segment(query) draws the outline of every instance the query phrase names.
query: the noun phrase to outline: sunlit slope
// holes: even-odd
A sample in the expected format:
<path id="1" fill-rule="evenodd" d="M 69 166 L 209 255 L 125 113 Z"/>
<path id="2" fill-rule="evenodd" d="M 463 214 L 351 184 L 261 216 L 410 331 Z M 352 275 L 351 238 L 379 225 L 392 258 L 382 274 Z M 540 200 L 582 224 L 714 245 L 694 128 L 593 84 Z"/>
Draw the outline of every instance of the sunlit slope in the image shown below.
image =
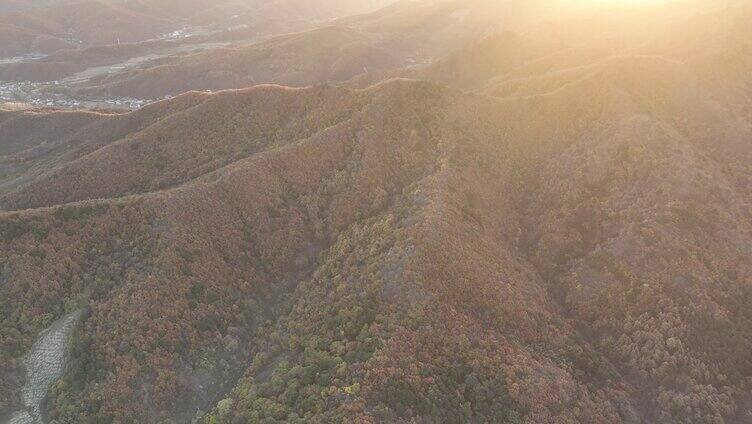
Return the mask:
<path id="1" fill-rule="evenodd" d="M 503 96 L 508 85 L 518 85 L 525 79 L 555 79 L 554 73 L 576 74 L 580 68 L 613 58 L 628 56 L 657 56 L 683 63 L 696 72 L 713 65 L 711 57 L 730 65 L 726 71 L 735 72 L 732 83 L 740 77 L 738 68 L 744 66 L 750 32 L 745 24 L 750 15 L 750 7 L 740 2 L 730 2 L 728 7 L 718 3 L 678 1 L 662 7 L 636 7 L 625 10 L 611 7 L 551 8 L 560 12 L 531 13 L 535 18 L 528 19 L 525 24 L 496 27 L 497 31 L 472 40 L 429 65 L 410 69 L 397 69 L 358 77 L 352 82 L 354 86 L 364 87 L 380 80 L 392 77 L 403 77 L 436 81 L 463 89 Z"/>
<path id="2" fill-rule="evenodd" d="M 17 410 L 24 372 L 19 363 L 44 328 L 73 311 L 82 310 L 67 373 L 51 391 L 45 411 L 58 422 L 117 421 L 283 422 L 744 423 L 750 416 L 749 392 L 752 375 L 752 144 L 747 10 L 679 13 L 669 26 L 654 16 L 654 32 L 635 33 L 633 16 L 600 22 L 603 37 L 591 40 L 584 25 L 573 30 L 559 21 L 484 38 L 435 65 L 406 73 L 437 81 L 391 80 L 362 89 L 322 86 L 297 89 L 269 86 L 213 93 L 190 93 L 125 114 L 46 111 L 0 111 L 2 186 L 0 223 L 0 395 L 0 418 Z"/>

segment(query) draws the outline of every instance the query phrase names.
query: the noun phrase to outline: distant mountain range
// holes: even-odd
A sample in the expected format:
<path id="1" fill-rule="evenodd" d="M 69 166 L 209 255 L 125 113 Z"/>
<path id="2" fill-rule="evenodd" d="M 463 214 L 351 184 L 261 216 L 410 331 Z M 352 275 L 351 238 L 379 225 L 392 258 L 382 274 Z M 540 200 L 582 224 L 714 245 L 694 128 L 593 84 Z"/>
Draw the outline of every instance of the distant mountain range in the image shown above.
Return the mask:
<path id="1" fill-rule="evenodd" d="M 61 48 L 85 47 L 96 45 L 138 42 L 162 36 L 185 27 L 219 28 L 257 21 L 276 21 L 283 25 L 294 25 L 315 20 L 324 20 L 375 9 L 388 4 L 388 0 L 317 1 L 285 0 L 196 0 L 189 3 L 176 0 L 49 0 L 43 1 L 10 3 L 0 10 L 0 35 L 0 55 L 23 54 L 29 52 L 51 53 Z M 228 25 L 227 20 L 237 21 Z"/>

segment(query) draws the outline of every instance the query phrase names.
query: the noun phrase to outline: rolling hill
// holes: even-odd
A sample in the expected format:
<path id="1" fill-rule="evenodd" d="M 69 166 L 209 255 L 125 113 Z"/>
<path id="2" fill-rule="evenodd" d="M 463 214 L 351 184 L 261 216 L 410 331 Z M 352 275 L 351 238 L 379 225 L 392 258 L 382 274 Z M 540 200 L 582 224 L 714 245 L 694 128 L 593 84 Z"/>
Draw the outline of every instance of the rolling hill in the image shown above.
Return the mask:
<path id="1" fill-rule="evenodd" d="M 133 1 L 111 0 L 56 0 L 19 8 L 12 7 L 4 13 L 0 10 L 0 40 L 4 41 L 0 46 L 0 56 L 10 56 L 35 52 L 49 54 L 65 47 L 104 45 L 140 42 L 160 37 L 187 28 L 223 31 L 237 25 L 268 26 L 270 22 L 278 22 L 289 30 L 299 25 L 310 26 L 312 21 L 329 19 L 372 10 L 388 3 L 384 0 L 365 0 L 342 2 L 325 1 L 317 5 L 309 1 L 291 0 L 226 0 L 218 1 L 200 0 L 192 1 L 189 7 L 185 2 L 174 0 L 137 0 Z"/>
<path id="2" fill-rule="evenodd" d="M 266 85 L 213 92 L 188 92 L 131 112 L 35 110 L 0 110 L 0 385 L 0 420 L 29 416 L 46 422 L 357 423 L 746 423 L 752 416 L 752 117 L 749 7 L 719 8 L 705 5 L 696 9 L 656 9 L 626 18 L 576 15 L 482 37 L 432 64 L 338 86 L 314 85 L 300 88 Z M 65 333 L 72 343 L 51 350 L 60 373 L 50 380 L 32 378 L 47 338 Z M 364 34 L 326 27 L 317 36 L 359 44 Z M 274 40 L 253 46 L 270 46 L 270 62 L 254 58 L 248 67 L 286 59 Z M 601 38 L 578 31 L 581 19 L 599 22 Z M 309 39 L 295 34 L 283 37 L 286 46 Z M 180 63 L 205 63 L 203 53 Z M 314 57 L 336 58 L 323 47 Z M 239 54 L 227 50 L 214 61 Z"/>
<path id="3" fill-rule="evenodd" d="M 371 70 L 389 69 L 404 65 L 403 58 L 375 46 L 373 40 L 368 36 L 346 28 L 336 27 L 325 27 L 305 32 L 279 36 L 258 43 L 211 50 L 182 57 L 142 69 L 136 69 L 92 79 L 76 86 L 72 90 L 77 96 L 92 97 L 130 97 L 146 99 L 160 98 L 193 90 L 216 90 L 238 88 L 267 83 L 299 87 L 318 83 L 344 81 Z"/>
<path id="4" fill-rule="evenodd" d="M 63 50 L 44 58 L 0 66 L 0 78 L 11 81 L 60 82 L 49 88 L 50 92 L 78 99 L 133 98 L 154 100 L 192 90 L 212 90 L 241 88 L 256 84 L 273 83 L 299 87 L 319 83 L 338 83 L 358 77 L 371 82 L 382 79 L 382 74 L 397 75 L 406 67 L 417 68 L 500 29 L 510 31 L 532 20 L 540 6 L 538 2 L 499 2 L 484 0 L 421 0 L 399 2 L 376 11 L 333 20 L 306 24 L 297 27 L 314 27 L 259 40 L 259 27 L 255 24 L 226 33 L 193 37 L 180 41 L 153 41 L 113 46 Z M 262 26 L 276 27 L 269 32 L 283 33 L 294 26 L 275 25 L 265 22 Z M 184 49 L 192 44 L 203 49 L 199 52 L 185 52 L 172 45 L 182 43 Z M 98 69 L 113 64 L 111 69 L 84 77 L 89 69 Z M 241 15 L 232 19 L 239 22 L 244 19 Z M 290 11 L 289 16 L 298 16 Z"/>

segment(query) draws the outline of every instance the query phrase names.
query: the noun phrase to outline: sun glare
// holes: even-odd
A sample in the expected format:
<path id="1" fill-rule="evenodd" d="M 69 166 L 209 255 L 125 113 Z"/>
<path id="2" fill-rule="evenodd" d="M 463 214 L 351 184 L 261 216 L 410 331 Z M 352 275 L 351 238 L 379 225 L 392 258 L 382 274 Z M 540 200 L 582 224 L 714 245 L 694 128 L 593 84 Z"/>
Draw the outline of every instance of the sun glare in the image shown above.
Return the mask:
<path id="1" fill-rule="evenodd" d="M 676 2 L 678 0 L 563 0 L 563 3 L 573 6 L 588 7 L 595 7 L 599 6 L 604 7 L 612 7 L 627 8 L 634 7 L 657 6 L 665 5 L 667 4 Z"/>

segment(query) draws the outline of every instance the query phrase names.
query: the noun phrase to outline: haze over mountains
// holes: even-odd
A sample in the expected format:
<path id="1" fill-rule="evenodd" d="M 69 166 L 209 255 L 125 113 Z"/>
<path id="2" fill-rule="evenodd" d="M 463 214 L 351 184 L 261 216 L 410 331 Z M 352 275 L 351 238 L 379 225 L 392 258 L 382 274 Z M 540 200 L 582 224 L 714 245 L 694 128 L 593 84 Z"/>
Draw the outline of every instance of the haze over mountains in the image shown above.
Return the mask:
<path id="1" fill-rule="evenodd" d="M 541 2 L 501 2 L 486 0 L 443 0 L 439 1 L 401 1 L 375 12 L 324 22 L 297 19 L 300 13 L 285 13 L 281 19 L 266 18 L 260 23 L 243 23 L 243 15 L 234 15 L 223 31 L 210 26 L 196 27 L 186 26 L 161 38 L 133 43 L 60 50 L 50 54 L 0 62 L 0 78 L 9 82 L 5 96 L 8 100 L 55 106 L 77 106 L 85 102 L 131 107 L 191 90 L 210 90 L 246 87 L 250 84 L 275 83 L 297 86 L 328 82 L 343 82 L 363 74 L 425 64 L 500 28 L 515 28 L 530 19 L 539 19 L 534 12 L 542 9 Z"/>
<path id="2" fill-rule="evenodd" d="M 61 46 L 89 46 L 93 45 L 137 42 L 158 37 L 185 26 L 194 26 L 220 29 L 227 19 L 242 23 L 247 19 L 263 21 L 269 26 L 269 21 L 285 21 L 282 25 L 332 18 L 349 14 L 367 11 L 388 4 L 383 0 L 324 1 L 277 0 L 222 0 L 218 1 L 194 0 L 187 8 L 183 2 L 172 0 L 50 0 L 26 3 L 22 6 L 5 6 L 10 10 L 0 21 L 9 38 L 0 51 L 4 54 L 24 54 L 30 51 L 45 53 L 53 52 Z"/>
<path id="3" fill-rule="evenodd" d="M 148 54 L 158 56 L 125 68 L 34 89 L 78 99 L 164 99 L 129 110 L 43 107 L 9 102 L 0 112 L 0 423 L 466 423 L 752 423 L 752 29 L 748 2 L 681 1 L 628 7 L 581 2 L 447 1 L 380 3 L 321 2 L 290 15 L 309 26 L 257 36 L 255 26 L 186 38 L 59 50 L 3 67 L 4 78 L 64 61 L 95 67 Z M 282 5 L 238 2 L 196 4 L 192 17 L 211 27 L 216 16 L 241 4 L 253 15 Z M 132 11 L 138 7 L 169 8 L 166 2 L 118 3 Z M 19 12 L 43 17 L 54 4 Z M 201 44 L 200 51 L 174 49 Z"/>

